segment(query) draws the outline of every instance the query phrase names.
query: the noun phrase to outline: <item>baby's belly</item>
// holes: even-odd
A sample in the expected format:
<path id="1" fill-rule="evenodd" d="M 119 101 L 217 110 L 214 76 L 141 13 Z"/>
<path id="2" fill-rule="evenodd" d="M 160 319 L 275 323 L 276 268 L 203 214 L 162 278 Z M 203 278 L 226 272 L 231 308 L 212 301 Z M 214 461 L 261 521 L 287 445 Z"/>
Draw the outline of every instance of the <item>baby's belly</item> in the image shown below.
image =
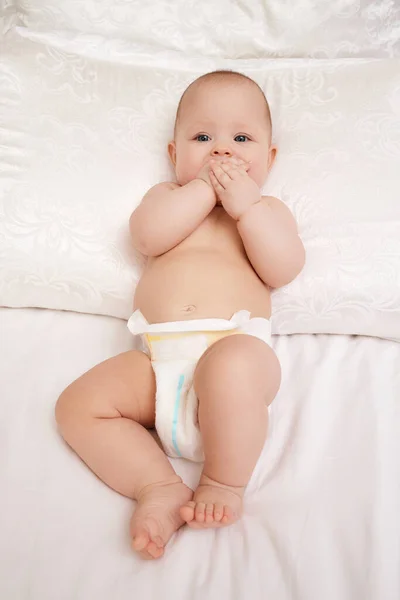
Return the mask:
<path id="1" fill-rule="evenodd" d="M 134 308 L 139 309 L 150 323 L 214 317 L 228 319 L 236 312 L 243 309 L 250 311 L 252 316 L 269 318 L 271 313 L 270 292 L 254 271 L 246 258 L 239 255 L 232 258 L 219 251 L 193 249 L 164 255 L 150 261 L 137 287 L 134 302 Z"/>

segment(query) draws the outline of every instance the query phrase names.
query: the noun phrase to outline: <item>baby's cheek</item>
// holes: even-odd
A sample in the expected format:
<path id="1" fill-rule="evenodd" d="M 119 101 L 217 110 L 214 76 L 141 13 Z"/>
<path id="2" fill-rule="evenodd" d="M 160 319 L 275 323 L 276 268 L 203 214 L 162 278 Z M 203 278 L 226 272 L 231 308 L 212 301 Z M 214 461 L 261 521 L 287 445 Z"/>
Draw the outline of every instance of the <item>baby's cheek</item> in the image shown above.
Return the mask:
<path id="1" fill-rule="evenodd" d="M 248 170 L 248 174 L 254 182 L 255 181 L 260 188 L 264 185 L 267 175 L 266 169 L 263 169 L 261 165 L 251 165 L 249 172 Z"/>
<path id="2" fill-rule="evenodd" d="M 190 169 L 190 165 L 180 164 L 178 164 L 176 169 L 176 173 L 177 181 L 180 185 L 184 185 L 195 178 L 197 174 L 192 167 Z"/>
<path id="3" fill-rule="evenodd" d="M 248 176 L 252 179 L 258 183 L 258 174 L 257 169 L 252 166 L 251 166 L 247 172 Z"/>

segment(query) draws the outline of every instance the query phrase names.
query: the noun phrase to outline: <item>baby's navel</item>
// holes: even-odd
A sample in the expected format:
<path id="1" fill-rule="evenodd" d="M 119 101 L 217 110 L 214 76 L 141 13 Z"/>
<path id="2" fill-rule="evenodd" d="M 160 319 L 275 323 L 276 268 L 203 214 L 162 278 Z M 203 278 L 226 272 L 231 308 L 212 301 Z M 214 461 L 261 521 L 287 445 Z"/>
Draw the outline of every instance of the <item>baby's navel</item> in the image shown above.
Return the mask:
<path id="1" fill-rule="evenodd" d="M 195 311 L 196 309 L 196 305 L 195 305 L 189 304 L 191 305 L 186 305 L 180 310 L 183 312 L 187 313 L 191 313 Z"/>

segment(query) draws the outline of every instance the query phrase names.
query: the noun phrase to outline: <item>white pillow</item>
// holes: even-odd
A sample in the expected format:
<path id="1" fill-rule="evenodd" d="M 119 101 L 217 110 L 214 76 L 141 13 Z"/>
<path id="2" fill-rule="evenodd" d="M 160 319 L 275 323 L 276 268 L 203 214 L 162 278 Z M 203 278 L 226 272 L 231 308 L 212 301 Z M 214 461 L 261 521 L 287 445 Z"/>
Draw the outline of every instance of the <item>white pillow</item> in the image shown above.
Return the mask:
<path id="1" fill-rule="evenodd" d="M 19 0 L 18 5 L 21 24 L 36 30 L 70 30 L 144 43 L 156 52 L 160 50 L 176 50 L 186 54 L 228 58 L 244 58 L 289 56 L 298 57 L 340 57 L 371 56 L 391 57 L 400 56 L 400 5 L 394 0 L 302 0 L 252 0 L 248 2 L 236 0 L 151 0 Z"/>
<path id="2" fill-rule="evenodd" d="M 129 248 L 128 217 L 150 185 L 172 177 L 166 151 L 178 99 L 189 82 L 205 71 L 223 67 L 242 70 L 257 80 L 265 89 L 272 107 L 275 137 L 281 151 L 265 190 L 286 200 L 295 214 L 307 249 L 307 266 L 295 282 L 274 293 L 274 333 L 316 332 L 351 333 L 400 338 L 400 205 L 397 194 L 400 187 L 400 67 L 396 60 L 274 61 L 181 61 L 181 71 L 177 56 L 166 54 L 160 68 L 155 57 L 139 54 L 130 58 L 132 64 L 120 64 L 108 45 L 107 61 L 84 58 L 84 53 L 94 52 L 94 45 L 80 40 L 80 56 L 8 33 L 1 49 L 3 55 L 0 98 L 5 107 L 0 154 L 3 165 L 0 186 L 0 304 L 6 306 L 34 306 L 130 317 L 132 300 L 141 265 Z M 167 67 L 169 57 L 174 63 L 174 68 Z"/>
<path id="3" fill-rule="evenodd" d="M 274 118 L 279 142 L 280 156 L 265 187 L 269 193 L 283 199 L 296 215 L 301 235 L 307 250 L 307 264 L 300 277 L 274 294 L 274 332 L 279 333 L 342 333 L 365 334 L 400 339 L 400 60 L 395 60 L 356 61 L 304 62 L 294 68 L 281 66 L 276 72 L 271 71 L 264 76 L 265 87 L 273 98 Z"/>
<path id="4" fill-rule="evenodd" d="M 0 36 L 4 34 L 13 27 L 17 26 L 19 22 L 16 3 L 15 5 L 16 0 L 1 0 L 0 5 Z"/>

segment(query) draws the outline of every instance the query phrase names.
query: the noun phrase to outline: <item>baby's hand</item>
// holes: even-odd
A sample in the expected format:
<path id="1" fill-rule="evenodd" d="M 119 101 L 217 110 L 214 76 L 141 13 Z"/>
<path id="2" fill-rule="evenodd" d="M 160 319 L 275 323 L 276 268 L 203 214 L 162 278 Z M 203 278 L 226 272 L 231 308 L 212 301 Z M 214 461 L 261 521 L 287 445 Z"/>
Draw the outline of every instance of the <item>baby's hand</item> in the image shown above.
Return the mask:
<path id="1" fill-rule="evenodd" d="M 213 189 L 214 189 L 210 180 L 209 174 L 211 166 L 210 165 L 210 158 L 203 166 L 198 173 L 196 177 L 197 179 L 201 179 L 207 183 Z"/>
<path id="2" fill-rule="evenodd" d="M 250 206 L 261 200 L 261 193 L 259 188 L 255 181 L 248 176 L 249 162 L 243 165 L 235 163 L 234 159 L 229 159 L 225 161 L 211 161 L 211 165 L 212 169 L 210 175 L 211 182 L 219 200 L 226 211 L 233 219 L 238 220 Z"/>
<path id="3" fill-rule="evenodd" d="M 210 158 L 203 166 L 198 173 L 196 178 L 202 179 L 207 183 L 214 189 L 210 179 L 210 171 L 212 167 L 211 165 L 212 161 L 217 162 L 215 161 L 221 162 L 220 159 L 216 159 Z M 247 171 L 250 167 L 249 164 L 242 160 L 235 157 L 231 157 L 223 160 L 228 162 L 238 167 L 241 167 Z"/>

